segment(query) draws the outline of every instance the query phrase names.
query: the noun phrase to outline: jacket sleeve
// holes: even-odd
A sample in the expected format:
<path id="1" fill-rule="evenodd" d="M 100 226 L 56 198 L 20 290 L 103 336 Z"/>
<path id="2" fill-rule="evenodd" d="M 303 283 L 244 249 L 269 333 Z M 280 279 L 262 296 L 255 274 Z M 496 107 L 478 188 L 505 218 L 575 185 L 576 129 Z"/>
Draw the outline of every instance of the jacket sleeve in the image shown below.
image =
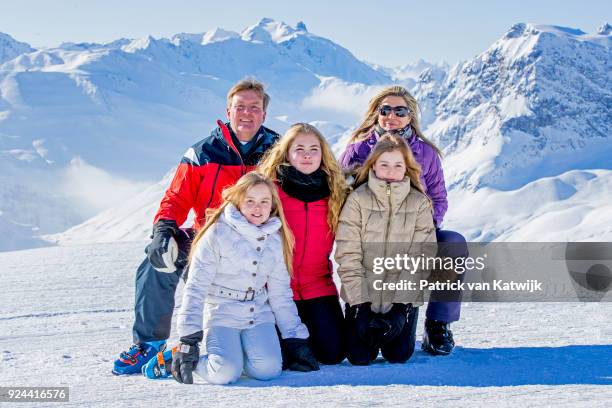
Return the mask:
<path id="1" fill-rule="evenodd" d="M 166 191 L 154 220 L 154 224 L 161 219 L 175 220 L 179 227 L 184 223 L 191 209 L 195 206 L 199 189 L 203 181 L 203 173 L 200 167 L 196 165 L 184 157 L 178 167 L 171 183 L 169 187 Z"/>
<path id="2" fill-rule="evenodd" d="M 437 244 L 435 228 L 432 217 L 432 205 L 424 195 L 423 200 L 418 210 L 414 231 L 408 252 L 411 257 L 423 257 L 426 259 L 435 257 L 437 253 Z M 423 290 L 416 293 L 412 291 L 398 290 L 395 295 L 394 303 L 412 303 L 416 306 L 423 303 Z M 414 280 L 418 286 L 421 279 L 428 279 L 431 270 L 427 268 L 422 267 L 407 276 L 408 271 L 403 270 L 400 279 Z"/>
<path id="3" fill-rule="evenodd" d="M 276 268 L 269 274 L 267 283 L 268 297 L 272 311 L 275 317 L 277 325 L 281 333 L 282 339 L 293 338 L 307 339 L 309 336 L 308 328 L 302 323 L 298 313 L 296 305 L 293 299 L 293 293 L 290 284 L 290 277 L 285 264 L 282 249 L 282 244 L 280 244 L 277 253 L 275 262 Z"/>
<path id="4" fill-rule="evenodd" d="M 339 162 L 343 171 L 347 171 L 350 168 L 353 161 L 353 157 L 355 154 L 354 144 L 348 144 L 346 148 L 340 157 Z"/>
<path id="5" fill-rule="evenodd" d="M 197 244 L 193 258 L 190 264 L 187 281 L 183 291 L 182 303 L 177 315 L 177 327 L 179 337 L 187 336 L 203 329 L 203 315 L 204 303 L 210 286 L 217 272 L 220 261 L 220 254 L 215 236 L 215 225 L 213 225 L 204 235 Z"/>
<path id="6" fill-rule="evenodd" d="M 432 158 L 429 169 L 425 175 L 425 179 L 427 192 L 433 203 L 433 217 L 435 226 L 439 227 L 442 223 L 445 214 L 448 208 L 447 194 L 441 160 L 438 154 L 434 151 L 432 151 Z"/>
<path id="7" fill-rule="evenodd" d="M 350 172 L 361 166 L 369 153 L 369 147 L 365 141 L 356 141 L 358 142 L 351 143 L 347 146 L 344 152 L 341 156 L 339 162 L 343 171 L 345 172 Z"/>
<path id="8" fill-rule="evenodd" d="M 368 292 L 366 273 L 363 263 L 362 232 L 361 209 L 355 192 L 349 195 L 340 215 L 338 229 L 336 236 L 336 246 L 335 259 L 338 264 L 338 274 L 340 278 L 342 286 L 342 291 L 346 297 L 346 301 L 351 305 L 360 304 L 366 302 L 371 302 Z"/>

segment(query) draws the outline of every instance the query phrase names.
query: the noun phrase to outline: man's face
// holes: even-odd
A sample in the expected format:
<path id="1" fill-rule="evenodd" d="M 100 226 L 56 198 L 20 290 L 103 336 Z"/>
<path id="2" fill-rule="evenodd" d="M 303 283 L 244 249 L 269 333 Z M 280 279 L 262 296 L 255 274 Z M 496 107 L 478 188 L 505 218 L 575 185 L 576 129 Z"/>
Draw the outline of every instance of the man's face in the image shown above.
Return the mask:
<path id="1" fill-rule="evenodd" d="M 232 129 L 235 133 L 238 139 L 242 141 L 250 141 L 255 135 L 265 120 L 266 114 L 263 107 L 263 98 L 252 90 L 245 90 L 237 93 L 232 97 L 230 105 L 226 111 Z"/>

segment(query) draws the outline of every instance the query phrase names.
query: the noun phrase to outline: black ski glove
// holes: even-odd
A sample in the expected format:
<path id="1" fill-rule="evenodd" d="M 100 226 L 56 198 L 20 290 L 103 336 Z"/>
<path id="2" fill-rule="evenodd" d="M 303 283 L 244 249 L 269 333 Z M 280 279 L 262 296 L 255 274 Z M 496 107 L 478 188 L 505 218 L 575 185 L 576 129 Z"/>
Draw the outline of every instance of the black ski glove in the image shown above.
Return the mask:
<path id="1" fill-rule="evenodd" d="M 174 353 L 172 364 L 172 374 L 177 382 L 187 384 L 193 384 L 193 372 L 197 366 L 199 359 L 199 349 L 198 342 L 201 342 L 203 338 L 203 331 L 198 331 L 198 332 L 180 338 L 180 344 L 177 352 Z"/>
<path id="2" fill-rule="evenodd" d="M 391 309 L 386 313 L 382 315 L 382 319 L 387 322 L 389 326 L 388 330 L 384 333 L 383 338 L 383 342 L 388 342 L 392 340 L 400 334 L 404 327 L 407 321 L 407 316 L 412 308 L 412 304 L 393 303 Z"/>
<path id="3" fill-rule="evenodd" d="M 355 320 L 355 324 L 359 338 L 364 342 L 369 345 L 373 345 L 373 340 L 370 331 L 370 326 L 375 316 L 371 309 L 371 302 L 364 303 L 351 306 L 353 319 Z"/>
<path id="4" fill-rule="evenodd" d="M 179 248 L 175 237 L 176 237 L 180 230 L 174 220 L 159 220 L 153 227 L 152 241 L 147 248 L 147 255 L 150 263 L 157 271 L 169 273 L 175 272 L 178 268 L 175 264 L 179 256 Z"/>
<path id="5" fill-rule="evenodd" d="M 281 347 L 283 362 L 283 370 L 288 369 L 294 371 L 306 372 L 319 370 L 319 365 L 310 348 L 307 339 L 293 338 L 281 339 Z"/>

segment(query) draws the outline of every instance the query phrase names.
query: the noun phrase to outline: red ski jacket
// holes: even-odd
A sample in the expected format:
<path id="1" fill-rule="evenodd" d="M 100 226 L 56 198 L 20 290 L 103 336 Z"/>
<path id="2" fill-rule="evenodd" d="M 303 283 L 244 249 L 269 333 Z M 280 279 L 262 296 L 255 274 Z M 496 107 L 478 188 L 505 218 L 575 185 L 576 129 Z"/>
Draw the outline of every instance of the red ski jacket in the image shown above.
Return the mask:
<path id="1" fill-rule="evenodd" d="M 305 300 L 325 296 L 338 295 L 332 276 L 333 269 L 330 258 L 334 241 L 334 236 L 327 223 L 328 203 L 328 198 L 308 203 L 288 195 L 278 185 L 278 190 L 286 219 L 295 239 L 293 259 L 293 277 L 290 284 L 294 294 L 294 300 Z"/>
<path id="2" fill-rule="evenodd" d="M 209 136 L 189 148 L 182 158 L 174 177 L 162 200 L 154 220 L 154 224 L 161 219 L 174 220 L 180 226 L 184 223 L 191 209 L 195 212 L 194 228 L 199 229 L 205 224 L 205 212 L 207 208 L 215 208 L 221 204 L 221 193 L 225 187 L 235 184 L 240 177 L 249 171 L 253 170 L 263 155 L 278 139 L 279 135 L 275 132 L 262 126 L 256 135 L 256 144 L 250 151 L 248 157 L 242 158 L 232 139 L 228 124 L 217 120 L 218 127 L 213 130 Z"/>

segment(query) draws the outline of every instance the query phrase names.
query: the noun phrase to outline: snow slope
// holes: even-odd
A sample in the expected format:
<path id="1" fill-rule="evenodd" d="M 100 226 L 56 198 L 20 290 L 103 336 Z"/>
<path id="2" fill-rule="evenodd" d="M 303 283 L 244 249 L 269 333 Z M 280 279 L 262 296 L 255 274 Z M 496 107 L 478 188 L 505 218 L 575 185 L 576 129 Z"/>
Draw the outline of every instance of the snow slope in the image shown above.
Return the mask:
<path id="1" fill-rule="evenodd" d="M 152 381 L 140 376 L 116 377 L 111 374 L 112 360 L 130 344 L 135 270 L 143 255 L 144 242 L 57 247 L 0 253 L 0 278 L 4 284 L 3 299 L 0 315 L 1 385 L 6 386 L 70 386 L 70 406 L 151 406 L 163 401 L 182 406 L 269 406 L 305 405 L 344 406 L 458 406 L 505 405 L 606 407 L 612 397 L 612 331 L 609 321 L 612 303 L 526 303 L 510 304 L 472 303 L 464 305 L 461 320 L 453 326 L 458 347 L 450 357 L 431 357 L 418 349 L 406 364 L 392 365 L 378 361 L 370 367 L 352 367 L 345 361 L 339 366 L 325 366 L 317 373 L 284 372 L 280 378 L 267 382 L 242 378 L 232 386 L 215 386 L 202 383 L 191 386 L 180 385 L 172 380 Z M 421 338 L 424 315 L 421 310 L 417 334 Z"/>

